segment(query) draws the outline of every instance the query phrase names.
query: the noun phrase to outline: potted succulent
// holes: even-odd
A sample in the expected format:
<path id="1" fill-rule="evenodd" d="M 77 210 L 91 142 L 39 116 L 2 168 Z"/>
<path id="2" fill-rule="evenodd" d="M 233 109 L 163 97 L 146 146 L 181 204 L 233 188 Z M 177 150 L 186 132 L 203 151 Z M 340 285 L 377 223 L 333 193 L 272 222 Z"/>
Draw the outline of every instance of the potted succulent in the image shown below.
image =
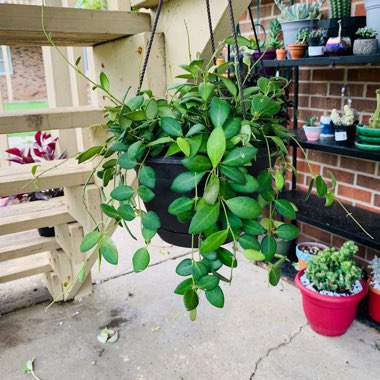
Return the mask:
<path id="1" fill-rule="evenodd" d="M 327 336 L 339 336 L 345 333 L 353 321 L 355 317 L 360 300 L 367 294 L 368 288 L 366 282 L 361 279 L 361 270 L 357 265 L 353 259 L 354 254 L 358 252 L 358 247 L 351 241 L 346 241 L 339 250 L 332 248 L 326 249 L 310 259 L 306 270 L 299 271 L 295 281 L 302 294 L 304 312 L 311 328 L 319 334 Z"/>
<path id="2" fill-rule="evenodd" d="M 308 28 L 312 29 L 317 26 L 318 22 L 322 16 L 320 8 L 326 2 L 324 0 L 301 2 L 290 5 L 285 5 L 282 0 L 275 0 L 275 3 L 281 12 L 279 16 L 279 19 L 283 33 L 283 38 L 285 47 L 294 42 L 299 29 Z"/>
<path id="3" fill-rule="evenodd" d="M 296 245 L 296 255 L 298 259 L 299 269 L 300 270 L 306 269 L 308 263 L 312 257 L 318 254 L 325 249 L 330 248 L 326 245 L 321 243 L 311 242 L 303 242 Z"/>
<path id="4" fill-rule="evenodd" d="M 264 54 L 263 59 L 274 60 L 276 57 L 276 50 L 279 49 L 283 48 L 284 44 L 280 39 L 281 30 L 281 26 L 277 18 L 274 19 L 270 21 L 269 35 L 269 39 L 266 43 L 264 49 L 265 49 L 265 53 Z M 256 54 L 259 52 L 255 53 Z"/>
<path id="5" fill-rule="evenodd" d="M 312 116 L 314 117 L 306 118 L 306 123 L 303 127 L 306 137 L 308 141 L 318 141 L 319 139 L 320 134 L 323 127 L 320 125 L 315 125 L 318 120 L 317 116 Z"/>
<path id="6" fill-rule="evenodd" d="M 298 59 L 303 58 L 308 47 L 307 43 L 309 35 L 309 28 L 303 28 L 298 31 L 296 38 L 296 42 L 288 45 L 289 50 L 291 58 L 294 59 Z"/>
<path id="7" fill-rule="evenodd" d="M 337 145 L 344 145 L 349 144 L 354 142 L 355 138 L 356 127 L 357 121 L 356 119 L 357 115 L 355 110 L 348 104 L 344 105 L 342 115 L 335 109 L 332 110 L 331 115 L 331 119 L 334 126 L 335 136 L 335 141 Z"/>
<path id="8" fill-rule="evenodd" d="M 367 55 L 376 54 L 378 47 L 378 42 L 376 38 L 378 33 L 375 29 L 364 27 L 365 28 L 360 28 L 356 31 L 356 35 L 359 36 L 354 42 L 353 49 L 353 55 Z"/>
<path id="9" fill-rule="evenodd" d="M 310 33 L 308 39 L 308 53 L 309 57 L 322 56 L 323 56 L 325 52 L 326 34 L 326 30 L 322 29 L 313 29 Z"/>
<path id="10" fill-rule="evenodd" d="M 380 323 L 380 258 L 376 256 L 371 260 L 369 268 L 373 269 L 371 272 L 371 276 L 368 281 L 369 293 L 368 298 L 369 316 L 376 322 Z"/>
<path id="11" fill-rule="evenodd" d="M 374 29 L 375 30 L 380 30 L 380 2 L 377 0 L 364 0 L 364 2 L 366 13 L 366 25 L 370 28 Z M 377 34 L 377 39 L 380 44 L 380 36 L 378 35 Z"/>

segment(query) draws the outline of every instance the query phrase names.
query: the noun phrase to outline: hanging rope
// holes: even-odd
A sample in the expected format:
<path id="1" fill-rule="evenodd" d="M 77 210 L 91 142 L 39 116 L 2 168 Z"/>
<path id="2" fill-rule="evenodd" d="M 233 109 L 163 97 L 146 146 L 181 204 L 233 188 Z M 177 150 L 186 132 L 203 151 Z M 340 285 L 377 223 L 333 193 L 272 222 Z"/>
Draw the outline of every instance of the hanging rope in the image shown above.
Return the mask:
<path id="1" fill-rule="evenodd" d="M 250 6 L 248 8 L 248 12 L 250 19 L 252 27 L 252 29 L 254 33 L 255 40 L 257 47 L 258 52 L 260 57 L 261 57 L 261 50 L 258 37 L 257 34 L 256 27 L 253 19 L 252 10 Z M 262 68 L 264 67 L 263 65 L 263 61 L 261 58 L 260 61 Z M 259 8 L 257 8 L 257 13 L 259 10 Z M 264 36 L 265 34 L 265 29 L 264 31 Z"/>
<path id="2" fill-rule="evenodd" d="M 156 32 L 159 19 L 163 2 L 163 0 L 159 0 L 159 4 L 158 5 L 156 14 L 153 25 L 151 36 L 149 41 L 148 46 L 141 73 L 138 87 L 137 91 L 137 95 L 139 95 L 141 90 L 146 71 L 154 39 Z"/>
<path id="3" fill-rule="evenodd" d="M 210 5 L 209 0 L 206 0 L 206 6 L 207 12 L 208 22 L 210 37 L 212 51 L 212 55 L 215 57 L 213 58 L 214 64 L 215 65 L 216 63 L 216 58 L 214 55 L 215 54 L 215 43 L 213 29 L 211 14 Z"/>
<path id="4" fill-rule="evenodd" d="M 240 68 L 239 59 L 239 51 L 237 39 L 237 34 L 236 30 L 232 4 L 231 0 L 226 0 L 228 1 L 228 5 L 231 27 L 233 35 L 234 45 L 236 64 L 236 70 L 238 85 L 239 85 L 241 105 L 243 118 L 244 119 L 246 118 L 246 114 L 242 84 L 241 72 Z"/>

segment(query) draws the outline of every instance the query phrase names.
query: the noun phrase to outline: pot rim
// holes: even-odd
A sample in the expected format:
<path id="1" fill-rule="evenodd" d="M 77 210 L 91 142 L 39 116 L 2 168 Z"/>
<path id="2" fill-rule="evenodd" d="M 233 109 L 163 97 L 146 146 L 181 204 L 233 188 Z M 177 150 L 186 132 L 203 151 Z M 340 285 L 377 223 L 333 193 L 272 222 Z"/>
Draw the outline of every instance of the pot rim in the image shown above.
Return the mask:
<path id="1" fill-rule="evenodd" d="M 308 47 L 308 45 L 306 44 L 294 43 L 290 43 L 292 44 L 288 44 L 288 47 L 291 48 L 300 48 L 298 49 Z"/>
<path id="2" fill-rule="evenodd" d="M 371 285 L 371 280 L 372 282 L 373 277 L 369 277 L 367 281 L 367 284 L 370 291 L 380 296 L 380 290 L 379 290 L 375 288 Z"/>
<path id="3" fill-rule="evenodd" d="M 317 300 L 332 304 L 343 304 L 347 302 L 347 300 L 352 301 L 359 301 L 366 296 L 368 290 L 368 286 L 366 282 L 362 279 L 359 280 L 363 288 L 361 292 L 353 295 L 341 297 L 324 295 L 318 293 L 306 288 L 301 282 L 300 278 L 304 274 L 305 270 L 304 268 L 303 270 L 298 272 L 295 279 L 296 286 L 298 287 L 302 295 L 305 295 Z"/>
<path id="4" fill-rule="evenodd" d="M 316 130 L 321 129 L 324 127 L 320 125 L 313 126 L 303 125 L 303 128 L 307 130 Z M 300 244 L 302 244 L 301 242 Z"/>

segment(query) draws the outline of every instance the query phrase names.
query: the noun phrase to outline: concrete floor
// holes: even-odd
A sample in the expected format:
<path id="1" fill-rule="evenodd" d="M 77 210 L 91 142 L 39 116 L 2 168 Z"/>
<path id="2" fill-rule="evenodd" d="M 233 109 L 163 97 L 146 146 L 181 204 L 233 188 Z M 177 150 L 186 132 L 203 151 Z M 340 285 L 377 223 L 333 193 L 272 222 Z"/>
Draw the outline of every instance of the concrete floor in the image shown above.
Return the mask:
<path id="1" fill-rule="evenodd" d="M 106 268 L 94 285 L 94 294 L 77 302 L 55 305 L 46 311 L 46 302 L 0 316 L 0 380 L 12 380 L 32 378 L 22 373 L 22 367 L 26 360 L 35 356 L 35 372 L 42 380 L 111 379 L 141 380 L 154 379 L 166 380 L 177 379 L 195 380 L 251 379 L 279 380 L 332 379 L 358 380 L 364 378 L 379 379 L 380 333 L 355 321 L 347 333 L 342 337 L 328 338 L 315 334 L 307 324 L 302 310 L 301 299 L 298 289 L 283 281 L 277 288 L 268 288 L 266 271 L 243 259 L 236 270 L 233 285 L 223 287 L 226 300 L 224 309 L 215 309 L 203 298 L 199 307 L 197 321 L 191 322 L 183 306 L 181 297 L 174 294 L 173 290 L 182 279 L 175 273 L 175 267 L 187 250 L 165 246 L 157 239 L 155 243 L 156 255 L 152 266 L 142 273 L 130 273 L 130 255 L 125 255 L 120 268 Z M 100 344 L 96 337 L 103 326 L 118 330 L 120 336 L 116 343 Z M 116 237 L 122 246 L 126 238 L 117 230 Z"/>

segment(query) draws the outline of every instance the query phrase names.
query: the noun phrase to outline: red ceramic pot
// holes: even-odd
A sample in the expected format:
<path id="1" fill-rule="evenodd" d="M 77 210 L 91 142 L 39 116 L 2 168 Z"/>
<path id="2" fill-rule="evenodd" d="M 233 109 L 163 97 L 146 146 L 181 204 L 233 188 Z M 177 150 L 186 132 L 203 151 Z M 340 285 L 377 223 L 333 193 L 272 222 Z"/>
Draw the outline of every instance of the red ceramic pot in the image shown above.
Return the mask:
<path id="1" fill-rule="evenodd" d="M 343 297 L 337 297 L 322 295 L 306 288 L 301 282 L 300 279 L 305 270 L 298 272 L 295 281 L 296 285 L 300 290 L 302 295 L 304 312 L 311 328 L 316 332 L 321 335 L 333 337 L 343 335 L 351 325 L 356 315 L 359 302 L 364 298 L 368 291 L 368 287 L 365 281 L 361 279 L 361 283 L 364 289 L 359 293 L 351 296 Z"/>
<path id="2" fill-rule="evenodd" d="M 380 323 L 380 291 L 373 287 L 372 287 L 370 283 L 372 279 L 369 279 L 368 282 L 369 291 L 368 300 L 368 310 L 370 318 L 379 323 Z"/>

